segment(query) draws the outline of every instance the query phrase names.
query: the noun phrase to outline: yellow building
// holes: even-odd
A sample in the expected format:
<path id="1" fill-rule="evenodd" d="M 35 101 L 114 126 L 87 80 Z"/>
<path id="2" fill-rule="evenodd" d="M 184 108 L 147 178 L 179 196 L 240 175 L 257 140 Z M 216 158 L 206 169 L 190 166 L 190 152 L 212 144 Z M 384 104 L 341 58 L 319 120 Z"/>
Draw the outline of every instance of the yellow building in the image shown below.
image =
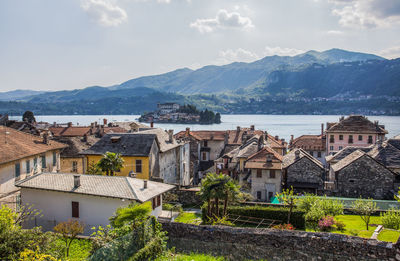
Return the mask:
<path id="1" fill-rule="evenodd" d="M 66 147 L 66 145 L 52 140 L 48 140 L 46 136 L 43 138 L 29 134 L 10 128 L 0 125 L 0 204 L 6 204 L 14 207 L 18 199 L 19 189 L 14 185 L 16 181 L 20 180 L 38 173 L 47 172 L 58 172 L 60 168 L 60 150 Z"/>
<path id="2" fill-rule="evenodd" d="M 135 175 L 135 177 L 142 179 L 151 179 L 155 177 L 159 177 L 159 143 L 155 134 L 141 134 L 123 133 L 121 134 L 107 134 L 91 147 L 81 153 L 85 156 L 86 170 L 93 164 L 96 164 L 103 156 L 107 152 L 120 153 L 124 161 L 124 166 L 114 175 L 121 176 L 130 176 Z"/>

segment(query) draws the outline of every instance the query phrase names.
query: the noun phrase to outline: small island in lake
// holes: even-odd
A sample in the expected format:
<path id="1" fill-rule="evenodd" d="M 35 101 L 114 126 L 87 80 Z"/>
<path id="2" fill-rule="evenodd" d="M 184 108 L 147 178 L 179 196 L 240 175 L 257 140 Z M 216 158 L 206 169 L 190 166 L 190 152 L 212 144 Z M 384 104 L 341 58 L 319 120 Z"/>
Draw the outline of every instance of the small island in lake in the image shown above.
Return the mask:
<path id="1" fill-rule="evenodd" d="M 214 113 L 213 111 L 206 109 L 202 111 L 198 110 L 196 106 L 188 104 L 182 106 L 176 103 L 166 103 L 160 104 L 160 102 L 157 106 L 157 111 L 153 112 L 145 113 L 139 118 L 139 122 L 173 123 L 182 124 L 182 123 L 189 124 L 206 124 L 221 123 L 221 117 L 220 113 Z"/>

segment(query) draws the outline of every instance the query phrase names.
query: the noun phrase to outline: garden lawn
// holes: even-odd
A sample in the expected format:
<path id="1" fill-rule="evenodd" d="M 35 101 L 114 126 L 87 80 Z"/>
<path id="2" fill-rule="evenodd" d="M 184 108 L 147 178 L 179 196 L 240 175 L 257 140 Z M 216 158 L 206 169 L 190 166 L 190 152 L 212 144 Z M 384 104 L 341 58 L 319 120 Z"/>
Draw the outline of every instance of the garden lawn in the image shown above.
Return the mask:
<path id="1" fill-rule="evenodd" d="M 397 242 L 398 239 L 400 235 L 400 231 L 395 230 L 383 229 L 378 235 L 378 240 L 390 242 L 394 242 L 393 243 Z"/>
<path id="2" fill-rule="evenodd" d="M 371 226 L 371 224 L 378 224 L 376 225 L 382 224 L 381 221 L 381 217 L 379 216 L 371 216 L 370 223 L 368 231 L 366 230 L 366 226 L 364 222 L 359 215 L 340 215 L 335 217 L 336 220 L 339 221 L 343 222 L 345 225 L 345 231 L 342 232 L 338 231 L 334 231 L 334 233 L 337 233 L 351 235 L 356 235 L 365 238 L 369 238 L 372 236 L 373 232 L 376 228 L 376 226 Z"/>
<path id="3" fill-rule="evenodd" d="M 194 261 L 222 261 L 226 260 L 222 257 L 215 257 L 210 255 L 202 254 L 196 254 L 192 253 L 188 255 L 184 254 L 176 254 L 169 252 L 163 256 L 155 260 L 158 261 L 189 261 L 187 260 Z"/>
<path id="4" fill-rule="evenodd" d="M 201 215 L 202 214 L 199 214 L 191 212 L 182 212 L 175 220 L 175 222 L 191 224 L 199 224 L 202 222 Z"/>
<path id="5" fill-rule="evenodd" d="M 92 245 L 91 241 L 87 239 L 75 239 L 72 243 L 70 247 L 69 256 L 68 260 L 71 261 L 78 261 L 85 260 L 90 254 L 90 252 Z M 65 242 L 60 239 L 57 239 L 56 243 L 58 247 L 62 248 L 65 247 Z"/>

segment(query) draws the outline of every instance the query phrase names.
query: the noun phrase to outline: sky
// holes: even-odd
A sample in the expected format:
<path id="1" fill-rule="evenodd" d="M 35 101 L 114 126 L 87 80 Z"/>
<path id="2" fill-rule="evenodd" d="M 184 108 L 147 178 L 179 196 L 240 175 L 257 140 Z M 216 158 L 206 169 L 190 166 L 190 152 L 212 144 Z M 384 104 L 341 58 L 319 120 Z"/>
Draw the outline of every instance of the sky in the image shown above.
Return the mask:
<path id="1" fill-rule="evenodd" d="M 376 54 L 391 59 L 400 57 L 400 0 L 178 0 L 0 0 L 0 92 L 18 89 L 53 90 L 79 89 L 90 86 L 112 86 L 140 76 L 159 74 L 185 67 L 196 69 L 209 64 L 222 65 L 236 61 L 251 62 L 269 55 L 294 55 L 310 50 L 321 51 L 336 48 Z"/>

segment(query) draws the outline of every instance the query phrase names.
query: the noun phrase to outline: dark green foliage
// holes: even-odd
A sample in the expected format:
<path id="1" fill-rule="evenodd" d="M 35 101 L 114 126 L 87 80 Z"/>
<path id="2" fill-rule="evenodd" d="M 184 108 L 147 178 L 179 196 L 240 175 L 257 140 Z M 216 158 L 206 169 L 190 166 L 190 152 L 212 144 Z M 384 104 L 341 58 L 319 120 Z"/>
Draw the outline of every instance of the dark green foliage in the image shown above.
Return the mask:
<path id="1" fill-rule="evenodd" d="M 269 207 L 259 206 L 232 206 L 227 208 L 228 215 L 230 214 L 243 216 L 260 218 L 265 219 L 269 219 L 281 221 L 281 222 L 286 224 L 289 210 L 288 208 Z M 295 209 L 294 208 L 291 217 L 291 224 L 297 229 L 305 229 L 305 221 L 304 216 L 305 212 Z M 202 212 L 203 222 L 208 223 L 207 216 L 207 208 L 203 207 Z"/>
<path id="2" fill-rule="evenodd" d="M 36 122 L 33 112 L 29 111 L 25 111 L 25 112 L 22 117 L 22 121 L 25 121 L 29 123 L 33 123 Z"/>

